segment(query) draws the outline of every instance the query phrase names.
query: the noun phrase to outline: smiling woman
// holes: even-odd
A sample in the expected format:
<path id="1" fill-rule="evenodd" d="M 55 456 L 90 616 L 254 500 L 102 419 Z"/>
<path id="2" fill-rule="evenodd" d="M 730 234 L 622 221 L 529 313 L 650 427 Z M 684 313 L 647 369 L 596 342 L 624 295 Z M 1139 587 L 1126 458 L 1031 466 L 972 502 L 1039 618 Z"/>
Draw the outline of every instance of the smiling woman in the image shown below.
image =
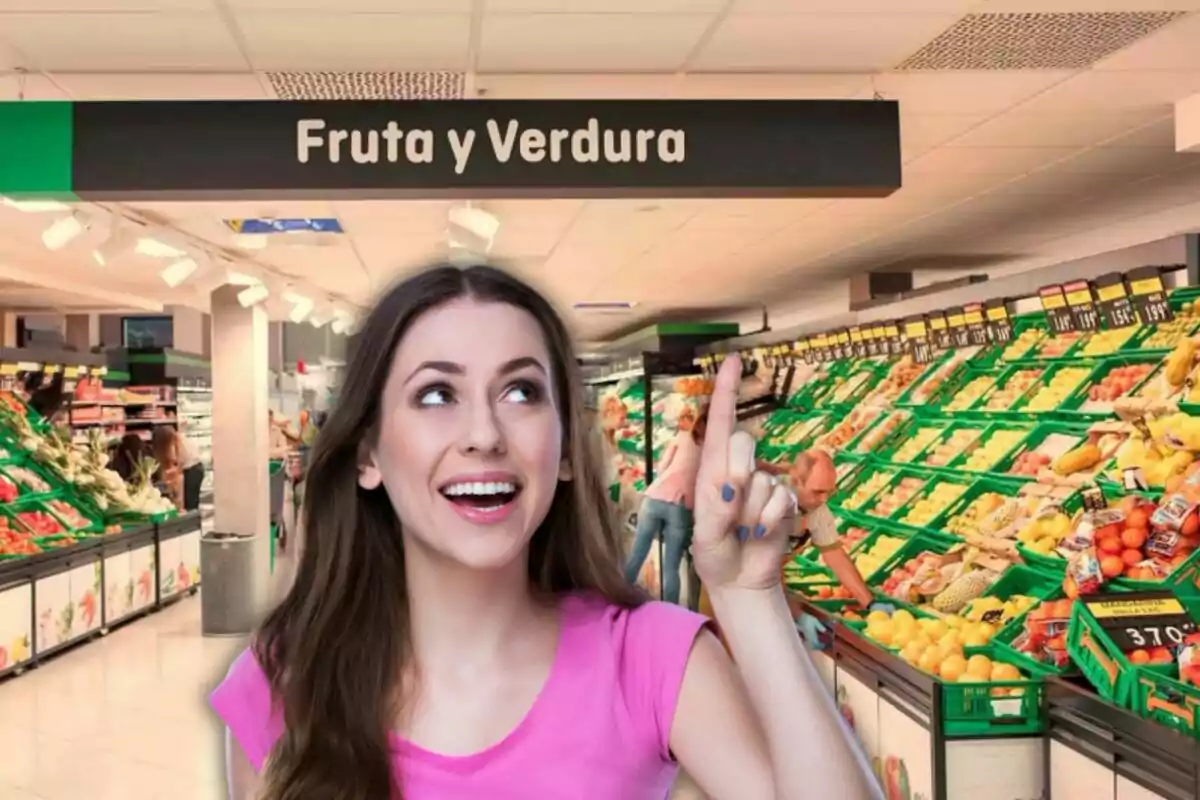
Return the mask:
<path id="1" fill-rule="evenodd" d="M 745 443 L 732 446 L 737 369 L 720 381 L 697 496 L 698 559 L 723 624 L 754 621 L 760 632 L 734 639 L 735 656 L 782 672 L 737 677 L 703 617 L 669 604 L 647 602 L 622 576 L 619 545 L 582 418 L 581 384 L 565 327 L 542 296 L 496 269 L 439 267 L 409 279 L 386 294 L 367 319 L 350 354 L 341 400 L 322 429 L 311 459 L 305 505 L 306 532 L 295 582 L 211 698 L 227 728 L 230 795 L 239 800 L 451 800 L 490 796 L 606 800 L 663 800 L 681 763 L 714 800 L 775 800 L 800 796 L 800 772 L 777 729 L 744 685 L 808 681 L 791 704 L 773 690 L 770 701 L 804 723 L 799 737 L 822 737 L 808 748 L 829 782 L 805 778 L 819 796 L 868 797 L 829 708 L 818 707 L 816 675 L 799 673 L 803 658 L 777 582 L 779 542 L 793 501 L 784 490 L 760 495 L 761 481 L 724 470 Z M 745 524 L 757 531 L 753 543 L 726 535 Z"/>

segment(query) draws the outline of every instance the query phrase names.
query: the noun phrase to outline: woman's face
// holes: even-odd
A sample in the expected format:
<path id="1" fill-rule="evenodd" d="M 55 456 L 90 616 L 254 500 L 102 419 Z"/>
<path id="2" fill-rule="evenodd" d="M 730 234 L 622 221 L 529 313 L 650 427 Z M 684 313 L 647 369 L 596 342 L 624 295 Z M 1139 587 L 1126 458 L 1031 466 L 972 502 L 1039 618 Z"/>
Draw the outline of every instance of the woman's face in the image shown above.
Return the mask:
<path id="1" fill-rule="evenodd" d="M 462 299 L 427 312 L 414 322 L 396 349 L 382 399 L 378 439 L 361 472 L 360 482 L 366 489 L 384 485 L 410 540 L 469 567 L 484 569 L 501 567 L 517 559 L 548 512 L 559 481 L 571 477 L 563 458 L 564 435 L 557 398 L 553 396 L 552 362 L 541 331 L 533 316 L 513 306 Z"/>

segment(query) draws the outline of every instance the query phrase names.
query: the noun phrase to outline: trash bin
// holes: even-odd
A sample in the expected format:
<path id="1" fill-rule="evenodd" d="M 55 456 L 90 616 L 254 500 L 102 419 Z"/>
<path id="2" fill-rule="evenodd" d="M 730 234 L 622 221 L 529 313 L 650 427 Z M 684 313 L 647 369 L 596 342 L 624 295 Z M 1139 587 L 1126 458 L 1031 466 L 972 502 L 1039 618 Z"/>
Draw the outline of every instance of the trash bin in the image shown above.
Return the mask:
<path id="1" fill-rule="evenodd" d="M 254 546 L 257 537 L 225 533 L 210 532 L 201 536 L 200 547 L 201 573 L 204 577 L 201 612 L 201 627 L 203 636 L 244 636 L 251 632 L 256 622 L 254 594 Z"/>

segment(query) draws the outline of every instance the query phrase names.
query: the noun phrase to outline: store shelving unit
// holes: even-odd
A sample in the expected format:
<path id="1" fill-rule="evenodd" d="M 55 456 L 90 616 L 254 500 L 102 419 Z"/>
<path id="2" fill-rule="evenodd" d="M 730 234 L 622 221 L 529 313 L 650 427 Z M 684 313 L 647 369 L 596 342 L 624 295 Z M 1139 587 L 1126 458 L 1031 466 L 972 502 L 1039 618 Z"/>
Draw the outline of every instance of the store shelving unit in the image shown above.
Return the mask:
<path id="1" fill-rule="evenodd" d="M 211 519 L 213 510 L 212 413 L 211 363 L 201 357 L 167 348 L 147 348 L 110 351 L 110 369 L 120 369 L 128 372 L 130 383 L 144 391 L 157 392 L 163 399 L 163 405 L 171 409 L 169 422 L 164 419 L 161 424 L 171 424 L 179 427 L 205 468 L 205 479 L 201 489 L 201 514 L 204 519 Z M 139 427 L 160 423 L 156 421 L 146 423 L 133 423 Z"/>

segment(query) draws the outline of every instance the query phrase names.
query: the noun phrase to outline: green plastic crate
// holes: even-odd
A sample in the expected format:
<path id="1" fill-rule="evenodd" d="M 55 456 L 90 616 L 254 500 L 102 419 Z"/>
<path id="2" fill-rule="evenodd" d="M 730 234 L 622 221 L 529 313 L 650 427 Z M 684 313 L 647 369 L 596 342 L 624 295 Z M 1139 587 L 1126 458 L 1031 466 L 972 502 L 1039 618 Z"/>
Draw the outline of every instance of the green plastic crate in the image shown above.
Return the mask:
<path id="1" fill-rule="evenodd" d="M 954 375 L 954 380 L 947 380 L 943 386 L 925 405 L 923 410 L 926 414 L 935 412 L 950 415 L 966 412 L 975 401 L 963 404 L 961 408 L 949 408 L 958 393 L 974 381 L 978 380 L 988 387 L 992 384 L 1000 371 L 989 369 L 970 369 Z"/>
<path id="2" fill-rule="evenodd" d="M 987 434 L 990 423 L 979 421 L 960 419 L 955 419 L 943 427 L 939 435 L 923 449 L 912 463 L 916 466 L 944 471 L 948 469 L 950 464 L 961 456 L 961 452 L 940 464 L 929 463 L 929 460 L 934 457 L 936 449 L 958 435 L 967 436 L 966 432 L 972 432 L 968 443 L 962 447 L 964 451 L 970 449 Z"/>
<path id="3" fill-rule="evenodd" d="M 1050 436 L 1054 434 L 1061 434 L 1076 438 L 1076 446 L 1083 443 L 1087 437 L 1087 425 L 1083 423 L 1073 423 L 1050 420 L 1044 420 L 1036 423 L 1025 440 L 994 465 L 990 474 L 1004 477 L 1017 478 L 1022 477 L 1009 472 L 1018 457 L 1024 453 L 1035 451 Z"/>
<path id="4" fill-rule="evenodd" d="M 862 509 L 870 504 L 876 494 L 890 484 L 899 471 L 893 467 L 880 465 L 869 461 L 857 467 L 839 481 L 838 488 L 828 503 L 839 515 L 850 518 L 861 517 Z M 888 481 L 864 496 L 859 504 L 852 507 L 848 505 L 856 492 L 877 475 L 888 476 Z"/>
<path id="5" fill-rule="evenodd" d="M 1059 418 L 1069 421 L 1079 420 L 1089 422 L 1113 418 L 1116 416 L 1113 410 L 1106 411 L 1098 410 L 1085 411 L 1081 407 L 1087 402 L 1089 389 L 1097 384 L 1115 368 L 1137 364 L 1146 364 L 1152 366 L 1147 376 L 1138 381 L 1125 396 L 1134 396 L 1155 373 L 1162 359 L 1158 354 L 1123 353 L 1102 359 L 1096 366 L 1084 385 L 1077 388 L 1060 406 L 1058 413 Z"/>
<path id="6" fill-rule="evenodd" d="M 1159 670 L 1138 666 L 1133 669 L 1133 687 L 1129 706 L 1138 715 L 1163 725 L 1191 738 L 1200 739 L 1200 688 L 1179 680 L 1178 669 Z"/>
<path id="7" fill-rule="evenodd" d="M 1126 326 L 1131 329 L 1126 337 L 1115 350 L 1106 353 L 1096 352 L 1090 353 L 1086 352 L 1089 342 L 1101 332 L 1094 333 L 1084 336 L 1071 353 L 1071 357 L 1088 359 L 1093 358 L 1103 358 L 1122 353 L 1133 351 L 1137 350 L 1137 344 L 1143 334 L 1143 327 L 1140 323 L 1132 326 Z M 1113 333 L 1118 329 L 1108 329 L 1102 333 Z"/>
<path id="8" fill-rule="evenodd" d="M 1024 395 L 1020 402 L 1016 404 L 1013 410 L 1033 418 L 1044 417 L 1049 418 L 1061 409 L 1068 398 L 1082 386 L 1087 386 L 1089 378 L 1099 362 L 1095 359 L 1085 360 L 1064 359 L 1048 364 L 1036 389 Z M 1058 404 L 1048 408 L 1035 409 L 1030 407 L 1038 396 L 1039 391 L 1049 386 L 1054 379 L 1065 370 L 1080 370 L 1080 377 L 1075 384 Z"/>
<path id="9" fill-rule="evenodd" d="M 974 476 L 952 476 L 942 473 L 929 474 L 923 471 L 909 470 L 910 474 L 915 477 L 927 476 L 928 478 L 924 486 L 919 490 L 889 517 L 894 524 L 915 531 L 924 531 L 950 539 L 949 535 L 940 532 L 950 510 L 970 489 L 975 480 Z M 962 494 L 952 500 L 940 511 L 927 521 L 922 522 L 910 521 L 906 519 L 907 514 L 915 508 L 916 504 L 929 495 L 939 486 L 946 484 L 955 484 L 961 486 Z"/>
<path id="10" fill-rule="evenodd" d="M 1006 366 L 998 373 L 992 386 L 979 398 L 963 411 L 955 414 L 982 419 L 1003 420 L 1022 420 L 1026 415 L 1019 410 L 1028 398 L 1042 386 L 1046 371 L 1045 365 L 1018 362 Z M 1017 376 L 1029 372 L 1042 373 L 1013 399 L 1012 402 L 1001 408 L 987 408 L 988 404 L 996 394 L 1005 389 Z"/>
<path id="11" fill-rule="evenodd" d="M 1008 460 L 1010 464 L 1014 453 L 1024 446 L 1027 439 L 1034 429 L 1034 424 L 1025 422 L 1001 421 L 988 424 L 983 436 L 947 465 L 947 469 L 956 472 L 996 476 L 995 466 Z M 967 469 L 967 466 L 975 452 L 989 443 L 994 435 L 1000 432 L 1017 432 L 1021 434 L 1020 438 L 1004 450 L 982 470 Z M 1020 476 L 1004 476 L 1015 478 Z"/>
<path id="12" fill-rule="evenodd" d="M 1039 675 L 1020 680 L 972 683 L 950 683 L 939 681 L 942 694 L 942 729 L 947 736 L 984 736 L 989 737 L 1034 735 L 1045 731 L 1044 683 Z M 995 661 L 1008 662 L 1007 658 L 993 650 L 990 657 Z M 998 695 L 1002 692 L 1015 694 Z"/>
<path id="13" fill-rule="evenodd" d="M 1138 672 L 1151 671 L 1169 675 L 1174 665 L 1141 665 L 1136 667 L 1105 633 L 1093 616 L 1082 603 L 1074 603 L 1067 635 L 1067 648 L 1072 660 L 1102 697 L 1120 706 L 1130 707 L 1135 688 Z"/>

